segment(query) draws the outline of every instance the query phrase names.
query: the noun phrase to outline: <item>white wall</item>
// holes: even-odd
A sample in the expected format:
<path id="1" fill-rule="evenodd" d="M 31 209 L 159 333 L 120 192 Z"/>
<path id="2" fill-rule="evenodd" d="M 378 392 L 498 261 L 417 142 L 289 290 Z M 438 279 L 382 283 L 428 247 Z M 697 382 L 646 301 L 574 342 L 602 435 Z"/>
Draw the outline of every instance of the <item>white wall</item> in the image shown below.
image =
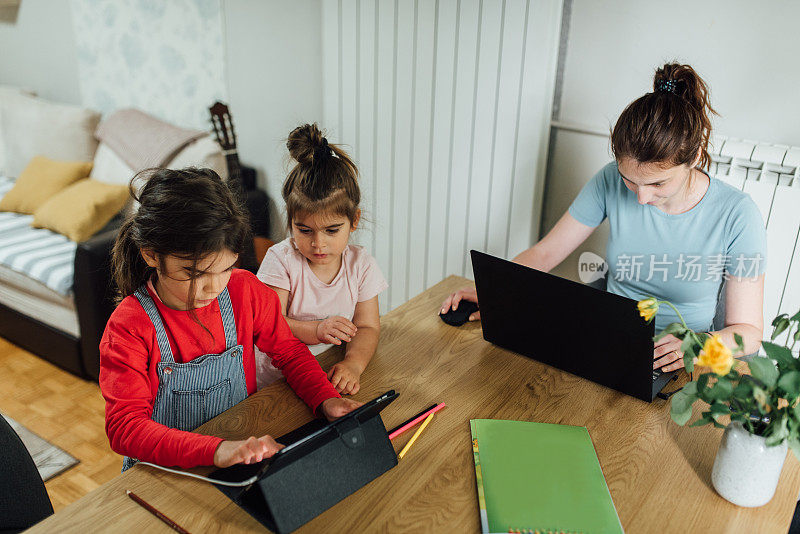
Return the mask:
<path id="1" fill-rule="evenodd" d="M 272 0 L 268 2 L 253 0 L 224 0 L 226 57 L 229 85 L 229 105 L 237 132 L 241 163 L 257 168 L 259 185 L 266 190 L 272 201 L 271 209 L 273 238 L 279 238 L 285 228 L 283 205 L 280 190 L 288 168 L 288 154 L 285 144 L 286 138 L 292 129 L 301 123 L 322 121 L 322 103 L 325 90 L 322 84 L 322 35 L 321 24 L 322 8 L 320 0 Z"/>
<path id="2" fill-rule="evenodd" d="M 797 38 L 796 21 L 800 20 L 800 3 L 788 0 L 765 3 L 740 0 L 711 0 L 702 2 L 675 0 L 669 3 L 620 0 L 605 2 L 573 0 L 567 46 L 559 121 L 584 125 L 589 129 L 607 132 L 627 104 L 652 89 L 652 77 L 656 67 L 674 59 L 693 65 L 711 88 L 712 103 L 721 116 L 714 120 L 715 129 L 720 135 L 800 146 L 800 99 L 796 96 L 800 82 L 800 42 Z M 549 230 L 567 208 L 577 192 L 601 166 L 611 160 L 607 138 L 555 129 L 548 168 L 544 210 L 543 231 Z M 604 255 L 605 234 L 601 231 L 592 236 L 585 246 L 554 271 L 576 280 L 578 254 L 583 250 L 592 250 Z"/>
<path id="3" fill-rule="evenodd" d="M 69 5 L 67 1 L 33 0 L 25 0 L 20 5 L 15 23 L 0 22 L 0 84 L 8 84 L 35 91 L 42 97 L 72 104 L 81 104 L 76 45 Z"/>

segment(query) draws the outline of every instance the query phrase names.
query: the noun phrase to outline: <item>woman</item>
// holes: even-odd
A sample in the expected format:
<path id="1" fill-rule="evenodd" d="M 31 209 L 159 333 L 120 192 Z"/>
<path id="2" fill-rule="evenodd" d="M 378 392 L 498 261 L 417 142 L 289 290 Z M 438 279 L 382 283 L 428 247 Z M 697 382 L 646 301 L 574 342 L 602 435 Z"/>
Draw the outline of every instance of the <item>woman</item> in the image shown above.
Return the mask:
<path id="1" fill-rule="evenodd" d="M 615 161 L 602 168 L 584 188 L 552 230 L 537 244 L 515 257 L 513 261 L 547 272 L 573 252 L 607 216 L 611 227 L 605 260 L 609 263 L 608 291 L 637 300 L 650 295 L 674 302 L 691 329 L 710 331 L 722 281 L 725 280 L 725 327 L 718 331 L 726 345 L 735 347 L 734 332 L 742 336 L 746 355 L 758 351 L 763 331 L 763 294 L 766 253 L 766 233 L 759 211 L 748 195 L 705 174 L 711 160 L 707 150 L 711 127 L 709 113 L 715 113 L 709 102 L 708 86 L 689 65 L 667 64 L 655 72 L 653 90 L 633 102 L 622 112 L 612 132 L 611 141 Z M 670 371 L 683 367 L 681 341 L 669 334 L 654 344 L 653 368 Z M 462 299 L 477 302 L 475 289 L 460 289 L 442 303 L 442 313 L 456 308 Z M 656 332 L 679 319 L 670 307 L 661 307 L 656 316 Z M 469 320 L 479 320 L 480 312 L 475 312 Z"/>

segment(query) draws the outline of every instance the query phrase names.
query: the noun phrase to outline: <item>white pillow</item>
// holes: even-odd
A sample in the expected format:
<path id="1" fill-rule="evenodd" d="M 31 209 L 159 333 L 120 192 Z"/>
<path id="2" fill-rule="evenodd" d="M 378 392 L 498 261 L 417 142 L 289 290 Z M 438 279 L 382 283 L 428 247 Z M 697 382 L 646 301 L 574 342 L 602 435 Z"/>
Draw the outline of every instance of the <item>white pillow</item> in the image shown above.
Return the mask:
<path id="1" fill-rule="evenodd" d="M 190 166 L 210 168 L 219 174 L 223 181 L 227 181 L 228 175 L 227 164 L 221 148 L 218 143 L 209 136 L 204 136 L 190 144 L 181 151 L 167 164 L 167 168 L 174 169 L 181 169 Z"/>
<path id="2" fill-rule="evenodd" d="M 27 94 L 34 95 L 31 92 L 15 87 L 7 85 L 0 85 L 0 115 L 2 115 L 3 101 L 11 96 L 21 94 Z M 6 169 L 6 162 L 4 142 L 4 135 L 2 125 L 2 120 L 0 120 L 0 176 L 7 176 Z"/>
<path id="3" fill-rule="evenodd" d="M 206 136 L 188 145 L 175 156 L 165 167 L 173 169 L 180 169 L 190 166 L 211 168 L 217 172 L 223 180 L 227 180 L 227 165 L 221 149 L 215 141 Z M 107 144 L 101 142 L 96 152 L 90 178 L 112 184 L 128 185 L 135 172 Z"/>
<path id="4" fill-rule="evenodd" d="M 10 177 L 17 177 L 33 157 L 39 155 L 58 160 L 89 161 L 93 159 L 97 146 L 97 142 L 93 135 L 101 116 L 94 111 L 71 105 L 55 103 L 23 94 L 10 94 L 0 102 L 0 130 L 7 133 L 2 136 L 6 159 L 5 170 Z"/>
<path id="5" fill-rule="evenodd" d="M 224 155 L 219 145 L 210 136 L 205 136 L 188 145 L 175 156 L 165 167 L 173 169 L 180 169 L 190 166 L 211 168 L 217 172 L 223 180 L 227 180 L 227 166 Z M 107 144 L 101 142 L 98 147 L 95 156 L 90 178 L 106 183 L 124 185 L 128 185 L 135 173 Z M 125 208 L 124 213 L 136 208 L 130 205 Z"/>

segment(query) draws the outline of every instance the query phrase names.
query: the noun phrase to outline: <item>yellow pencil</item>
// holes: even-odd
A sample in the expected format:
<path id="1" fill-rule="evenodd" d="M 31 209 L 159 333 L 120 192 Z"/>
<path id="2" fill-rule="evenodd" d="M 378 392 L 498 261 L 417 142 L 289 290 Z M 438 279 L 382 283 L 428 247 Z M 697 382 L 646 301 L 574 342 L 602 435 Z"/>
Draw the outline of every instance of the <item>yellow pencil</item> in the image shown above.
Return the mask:
<path id="1" fill-rule="evenodd" d="M 436 413 L 431 413 L 425 420 L 409 441 L 404 447 L 401 451 L 398 456 L 402 459 L 406 453 L 414 443 L 419 436 L 426 427 L 430 422 L 435 414 Z"/>

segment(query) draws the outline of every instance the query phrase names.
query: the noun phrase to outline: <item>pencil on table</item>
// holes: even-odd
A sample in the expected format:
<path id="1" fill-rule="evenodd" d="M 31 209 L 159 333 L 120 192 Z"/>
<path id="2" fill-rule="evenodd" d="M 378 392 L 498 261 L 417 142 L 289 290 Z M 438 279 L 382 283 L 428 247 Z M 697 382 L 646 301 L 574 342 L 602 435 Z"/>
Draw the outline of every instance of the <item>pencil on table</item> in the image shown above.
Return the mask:
<path id="1" fill-rule="evenodd" d="M 176 531 L 182 534 L 189 534 L 189 532 L 173 521 L 161 512 L 129 490 L 125 490 L 129 497 Z"/>
<path id="2" fill-rule="evenodd" d="M 389 440 L 393 439 L 407 430 L 411 428 L 423 420 L 430 414 L 438 411 L 445 407 L 445 403 L 440 403 L 440 404 L 432 406 L 398 426 L 389 431 Z"/>
<path id="3" fill-rule="evenodd" d="M 435 414 L 435 412 L 429 415 L 422 424 L 409 441 L 404 447 L 401 451 L 398 456 L 402 459 L 406 453 L 414 443 L 419 436 L 426 427 L 430 422 Z"/>

